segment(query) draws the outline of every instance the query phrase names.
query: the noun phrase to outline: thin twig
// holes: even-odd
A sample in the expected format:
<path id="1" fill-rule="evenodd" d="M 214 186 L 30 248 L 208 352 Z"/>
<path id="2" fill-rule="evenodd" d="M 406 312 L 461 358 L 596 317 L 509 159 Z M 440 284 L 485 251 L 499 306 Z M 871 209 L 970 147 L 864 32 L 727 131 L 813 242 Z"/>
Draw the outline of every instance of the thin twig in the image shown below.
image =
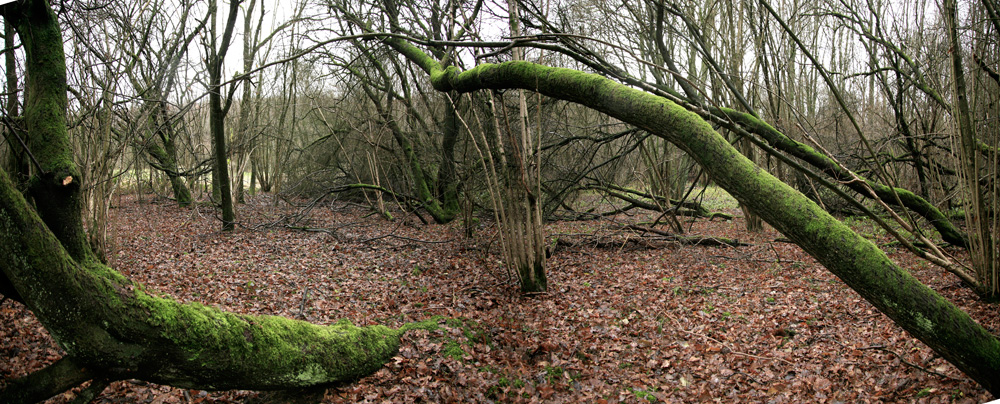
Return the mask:
<path id="1" fill-rule="evenodd" d="M 304 291 L 303 297 L 301 302 L 300 304 L 300 308 L 299 317 L 305 319 L 305 315 L 304 310 L 305 310 L 305 306 L 307 302 L 310 290 L 311 289 L 307 286 Z"/>
<path id="2" fill-rule="evenodd" d="M 38 170 L 43 173 L 46 172 L 42 168 L 39 162 L 31 152 L 26 143 L 18 133 L 16 129 L 12 125 L 9 118 L 5 117 L 1 120 L 5 126 L 15 138 L 16 138 L 23 148 L 25 152 L 30 158 Z"/>
<path id="3" fill-rule="evenodd" d="M 933 370 L 925 368 L 921 366 L 915 364 L 908 361 L 901 355 L 880 345 L 871 346 L 858 349 L 861 350 L 877 350 L 885 352 L 893 355 L 899 359 L 904 364 L 930 374 L 934 375 L 951 380 L 956 381 L 965 381 L 968 379 L 962 379 L 943 374 Z"/>

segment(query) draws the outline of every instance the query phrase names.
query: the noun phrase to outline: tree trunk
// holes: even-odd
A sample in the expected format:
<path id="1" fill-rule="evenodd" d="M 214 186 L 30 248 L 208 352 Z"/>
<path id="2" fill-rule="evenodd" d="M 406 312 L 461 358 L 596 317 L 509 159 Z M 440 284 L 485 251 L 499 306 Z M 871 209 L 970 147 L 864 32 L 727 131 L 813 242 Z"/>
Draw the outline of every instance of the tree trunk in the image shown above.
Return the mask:
<path id="1" fill-rule="evenodd" d="M 66 131 L 67 83 L 61 32 L 57 19 L 44 1 L 32 1 L 18 7 L 9 4 L 3 9 L 5 18 L 14 25 L 25 51 L 26 70 L 24 116 L 28 149 L 39 165 L 38 171 L 30 181 L 29 192 L 39 215 L 75 260 L 89 257 L 91 251 L 85 235 L 82 218 L 81 175 L 70 154 L 71 146 Z"/>
<path id="2" fill-rule="evenodd" d="M 170 182 L 174 197 L 179 206 L 184 207 L 191 205 L 193 201 L 191 194 L 178 168 L 176 145 L 174 139 L 175 132 L 167 114 L 165 100 L 153 101 L 158 105 L 152 105 L 149 120 L 152 129 L 163 146 L 150 139 L 145 149 L 150 156 L 158 162 L 153 167 L 162 171 L 166 174 Z"/>
<path id="3" fill-rule="evenodd" d="M 238 388 L 260 390 L 310 386 L 354 380 L 377 370 L 396 353 L 402 331 L 379 326 L 357 327 L 345 322 L 324 326 L 272 316 L 253 316 L 229 313 L 195 303 L 185 304 L 151 295 L 140 286 L 93 259 L 75 260 L 60 247 L 60 243 L 30 210 L 5 173 L 0 178 L 0 260 L 7 263 L 3 268 L 34 313 L 60 346 L 80 365 L 113 378 L 135 378 L 184 388 L 217 390 Z"/>
<path id="4" fill-rule="evenodd" d="M 357 379 L 378 369 L 397 352 L 399 337 L 408 327 L 395 330 L 380 326 L 356 327 L 344 321 L 327 327 L 273 316 L 255 316 L 227 313 L 195 303 L 185 304 L 151 295 L 141 287 L 96 260 L 87 247 L 81 221 L 80 193 L 82 180 L 73 161 L 66 130 L 66 80 L 62 38 L 56 16 L 44 0 L 11 2 L 1 8 L 4 17 L 13 22 L 24 42 L 27 76 L 25 120 L 30 132 L 29 145 L 41 168 L 32 188 L 35 209 L 15 187 L 6 171 L 0 173 L 0 268 L 62 349 L 73 362 L 92 374 L 108 379 L 137 378 L 180 387 L 212 390 L 237 388 L 262 390 L 331 384 Z M 0 402 L 10 402 L 26 392 L 17 386 L 36 385 L 13 381 L 0 394 Z M 41 372 L 70 373 L 62 365 Z"/>
<path id="5" fill-rule="evenodd" d="M 505 189 L 500 192 L 507 216 L 506 225 L 502 230 L 506 233 L 507 265 L 515 267 L 523 293 L 535 293 L 547 291 L 547 279 L 545 271 L 544 230 L 542 223 L 540 204 L 540 163 L 532 160 L 530 156 L 539 157 L 532 146 L 529 115 L 527 109 L 525 89 L 517 91 L 518 105 L 518 119 L 514 128 L 508 127 L 509 143 L 507 150 L 511 152 L 507 160 Z M 507 0 L 511 37 L 520 37 L 518 2 L 514 0 Z M 512 51 L 514 61 L 524 60 L 523 49 L 515 47 Z"/>
<path id="6" fill-rule="evenodd" d="M 216 11 L 214 1 L 212 5 L 213 20 L 212 39 L 212 47 L 208 61 L 209 79 L 209 120 L 211 137 L 213 145 L 215 162 L 215 185 L 219 191 L 222 211 L 222 231 L 232 231 L 235 227 L 235 214 L 229 173 L 225 131 L 224 125 L 228 106 L 223 108 L 221 80 L 223 62 L 228 49 L 240 2 L 234 0 L 230 5 L 230 11 L 221 44 L 216 47 L 215 36 L 216 32 L 214 15 Z"/>
<path id="7" fill-rule="evenodd" d="M 972 123 L 968 101 L 964 68 L 962 64 L 962 50 L 957 31 L 957 8 L 955 0 L 944 0 L 944 16 L 947 27 L 951 52 L 951 68 L 953 75 L 953 88 L 955 100 L 953 110 L 960 139 L 961 151 L 960 155 L 961 171 L 965 180 L 964 189 L 967 200 L 965 210 L 970 236 L 970 255 L 974 270 L 986 296 L 995 300 L 1000 294 L 1000 282 L 995 254 L 997 246 L 992 234 L 993 228 L 990 223 L 991 212 L 987 207 L 984 195 L 985 191 L 981 189 L 979 179 L 982 165 L 977 146 L 975 128 Z"/>
<path id="8" fill-rule="evenodd" d="M 714 181 L 776 229 L 792 240 L 897 324 L 925 343 L 995 395 L 1000 394 L 1000 341 L 968 315 L 899 267 L 872 243 L 857 234 L 803 195 L 750 162 L 699 116 L 666 99 L 616 83 L 606 78 L 569 69 L 548 67 L 515 61 L 498 64 L 483 64 L 465 72 L 452 68 L 445 70 L 434 60 L 412 45 L 397 39 L 385 39 L 386 43 L 429 73 L 433 86 L 440 91 L 468 92 L 484 89 L 530 89 L 551 97 L 578 103 L 595 109 L 675 143 L 701 164 Z"/>
<path id="9" fill-rule="evenodd" d="M 441 150 L 439 166 L 437 177 L 437 197 L 441 202 L 442 208 L 447 212 L 451 212 L 452 217 L 456 216 L 461 209 L 459 201 L 458 180 L 456 174 L 455 147 L 458 141 L 460 133 L 458 114 L 455 103 L 450 102 L 449 97 L 443 96 L 443 102 L 445 109 L 445 116 L 443 122 L 443 136 L 441 142 Z M 457 104 L 459 97 L 453 97 Z"/>
<path id="10" fill-rule="evenodd" d="M 755 213 L 745 205 L 741 203 L 740 207 L 744 215 L 746 229 L 751 232 L 759 232 L 763 231 L 763 222 L 760 216 Z M 742 154 L 748 158 L 753 164 L 757 164 L 756 149 L 748 139 L 742 139 L 738 142 Z"/>

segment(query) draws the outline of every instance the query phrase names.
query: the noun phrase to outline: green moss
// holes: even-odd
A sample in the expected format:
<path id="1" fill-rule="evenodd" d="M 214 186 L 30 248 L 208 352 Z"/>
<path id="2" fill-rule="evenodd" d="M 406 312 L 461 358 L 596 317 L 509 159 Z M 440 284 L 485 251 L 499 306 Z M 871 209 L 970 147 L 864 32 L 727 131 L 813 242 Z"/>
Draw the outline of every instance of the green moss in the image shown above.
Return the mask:
<path id="1" fill-rule="evenodd" d="M 546 366 L 544 369 L 546 374 L 545 379 L 550 384 L 554 384 L 560 381 L 565 371 L 562 367 L 556 366 Z"/>
<path id="2" fill-rule="evenodd" d="M 636 398 L 641 400 L 645 400 L 651 403 L 657 402 L 658 401 L 655 395 L 648 391 L 643 390 L 638 388 L 628 388 Z"/>
<path id="3" fill-rule="evenodd" d="M 300 382 L 303 385 L 314 385 L 321 384 L 329 380 L 329 376 L 325 369 L 316 364 L 308 364 L 305 370 L 301 372 L 296 376 L 296 380 Z"/>
<path id="4" fill-rule="evenodd" d="M 159 333 L 159 337 L 178 347 L 185 361 L 200 363 L 202 367 L 227 369 L 231 372 L 243 371 L 249 374 L 271 374 L 269 383 L 287 386 L 302 386 L 352 380 L 376 370 L 398 350 L 399 338 L 403 331 L 381 326 L 356 327 L 344 319 L 328 327 L 274 316 L 248 316 L 223 312 L 197 303 L 183 304 L 137 291 L 136 301 L 148 314 L 149 325 Z M 410 329 L 425 327 L 425 322 L 406 327 Z"/>
<path id="5" fill-rule="evenodd" d="M 450 66 L 445 69 L 437 68 L 430 72 L 430 80 L 433 87 L 440 91 L 448 91 L 451 86 L 450 83 L 451 78 L 453 77 L 458 73 L 458 69 L 454 66 Z"/>
<path id="6" fill-rule="evenodd" d="M 491 340 L 488 333 L 484 329 L 481 324 L 471 319 L 461 317 L 459 318 L 450 318 L 445 321 L 446 325 L 460 330 L 462 334 L 467 340 L 468 345 L 479 343 L 490 344 Z"/>
<path id="7" fill-rule="evenodd" d="M 430 318 L 419 322 L 408 323 L 399 328 L 400 333 L 404 333 L 413 330 L 420 330 L 435 331 L 441 328 L 438 324 L 445 317 L 441 316 L 434 316 Z"/>
<path id="8" fill-rule="evenodd" d="M 922 315 L 922 313 L 914 312 L 913 315 L 916 322 L 917 326 L 923 329 L 928 333 L 933 333 L 935 327 L 934 323 Z"/>
<path id="9" fill-rule="evenodd" d="M 442 348 L 442 354 L 453 359 L 457 361 L 463 361 L 463 357 L 467 354 L 462 348 L 460 343 L 454 340 L 450 340 L 446 341 Z"/>
<path id="10" fill-rule="evenodd" d="M 24 45 L 26 55 L 26 71 L 31 72 L 27 76 L 24 113 L 29 135 L 28 141 L 34 158 L 40 165 L 44 172 L 57 174 L 56 179 L 60 181 L 67 176 L 73 176 L 78 180 L 79 174 L 73 161 L 67 131 L 65 114 L 68 102 L 66 91 L 66 69 L 61 30 L 54 12 L 43 1 L 31 5 L 30 16 L 11 15 L 14 25 Z"/>

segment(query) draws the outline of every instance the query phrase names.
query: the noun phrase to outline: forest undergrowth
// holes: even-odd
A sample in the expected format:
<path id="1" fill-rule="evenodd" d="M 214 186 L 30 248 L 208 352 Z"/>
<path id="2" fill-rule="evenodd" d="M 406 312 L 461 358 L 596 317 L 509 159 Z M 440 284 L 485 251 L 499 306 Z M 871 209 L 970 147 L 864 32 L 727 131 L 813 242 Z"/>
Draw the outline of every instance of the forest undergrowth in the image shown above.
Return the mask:
<path id="1" fill-rule="evenodd" d="M 799 249 L 769 227 L 757 234 L 745 232 L 741 216 L 732 221 L 683 221 L 686 235 L 738 239 L 749 247 L 709 247 L 677 244 L 652 233 L 625 232 L 621 226 L 651 220 L 654 216 L 626 216 L 546 225 L 552 254 L 548 262 L 549 293 L 524 297 L 500 262 L 500 242 L 491 220 L 484 218 L 471 239 L 465 238 L 462 224 L 424 225 L 414 216 L 397 211 L 392 222 L 360 206 L 341 202 L 319 205 L 293 223 L 287 217 L 301 210 L 262 195 L 240 206 L 241 224 L 236 232 L 222 233 L 210 207 L 179 208 L 168 201 L 126 196 L 114 202 L 112 266 L 153 291 L 186 302 L 197 302 L 237 312 L 280 315 L 327 325 L 345 318 L 359 325 L 382 324 L 393 326 L 441 315 L 440 329 L 407 333 L 398 355 L 378 372 L 355 383 L 324 390 L 292 393 L 212 392 L 179 389 L 131 380 L 113 382 L 94 403 L 316 402 L 630 402 L 834 402 L 849 403 L 882 402 L 975 403 L 991 400 L 987 392 L 894 324 Z M 58 359 L 61 352 L 32 314 L 21 305 L 6 299 L 0 307 L 0 380 L 22 376 Z M 996 305 L 982 303 L 954 277 L 901 251 L 886 247 L 893 259 L 997 334 L 1000 330 Z M 72 391 L 48 400 L 54 404 L 73 401 Z M 880 245 L 891 245 L 883 234 L 868 232 Z"/>

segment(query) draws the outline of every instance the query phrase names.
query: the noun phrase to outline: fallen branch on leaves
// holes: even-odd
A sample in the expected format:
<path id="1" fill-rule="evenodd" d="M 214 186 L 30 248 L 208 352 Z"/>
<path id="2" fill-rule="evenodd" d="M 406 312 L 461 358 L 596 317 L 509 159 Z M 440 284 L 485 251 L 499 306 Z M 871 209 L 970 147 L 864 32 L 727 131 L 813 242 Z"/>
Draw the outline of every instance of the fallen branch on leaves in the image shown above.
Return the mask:
<path id="1" fill-rule="evenodd" d="M 641 235 L 645 233 L 651 233 L 666 238 L 666 240 L 675 242 L 686 245 L 713 246 L 727 246 L 738 247 L 751 246 L 751 244 L 743 243 L 736 239 L 718 237 L 681 236 L 666 231 L 653 228 L 636 225 L 626 225 L 621 228 L 637 232 Z"/>
<path id="2" fill-rule="evenodd" d="M 623 250 L 627 245 L 642 249 L 658 249 L 673 244 L 721 247 L 740 247 L 751 246 L 752 244 L 743 243 L 738 240 L 718 237 L 682 236 L 665 231 L 636 225 L 624 225 L 617 229 L 620 233 L 609 235 L 573 235 L 569 237 L 565 235 L 556 238 L 547 249 L 547 253 L 550 257 L 560 247 L 576 247 L 584 245 L 595 248 Z"/>
<path id="3" fill-rule="evenodd" d="M 923 367 L 908 361 L 901 355 L 881 345 L 859 348 L 859 350 L 878 350 L 892 355 L 899 359 L 903 364 L 924 372 L 947 379 L 956 381 L 960 381 L 964 379 L 957 378 L 929 369 Z"/>

